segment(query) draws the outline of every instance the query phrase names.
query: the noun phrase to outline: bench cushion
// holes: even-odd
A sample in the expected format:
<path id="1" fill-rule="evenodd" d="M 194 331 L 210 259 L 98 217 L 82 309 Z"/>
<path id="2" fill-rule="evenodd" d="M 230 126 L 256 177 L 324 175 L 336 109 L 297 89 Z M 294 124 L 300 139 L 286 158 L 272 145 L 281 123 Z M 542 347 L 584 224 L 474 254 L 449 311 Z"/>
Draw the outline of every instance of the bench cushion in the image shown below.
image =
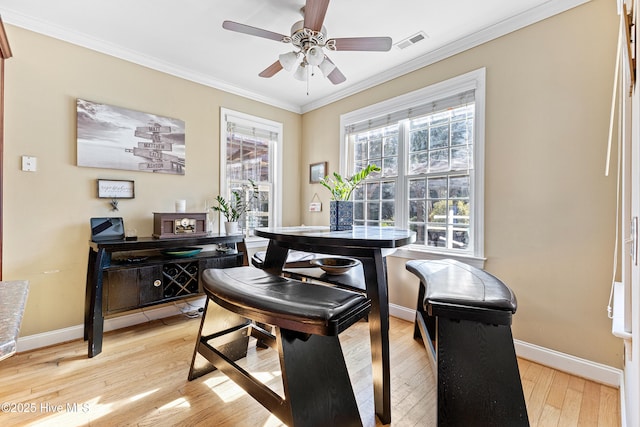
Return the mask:
<path id="1" fill-rule="evenodd" d="M 486 312 L 497 311 L 508 314 L 505 318 L 510 320 L 511 314 L 516 312 L 517 300 L 510 288 L 497 278 L 485 271 L 451 259 L 443 260 L 417 260 L 407 261 L 406 269 L 418 276 L 425 289 L 424 306 L 426 311 L 432 305 L 455 307 L 459 311 L 469 310 L 477 313 L 482 311 Z"/>
<path id="2" fill-rule="evenodd" d="M 205 293 L 219 305 L 252 320 L 304 333 L 323 335 L 336 335 L 367 314 L 370 309 L 370 301 L 360 293 L 328 286 L 303 282 L 270 274 L 256 268 L 248 266 L 223 269 L 208 269 L 203 272 L 203 288 Z"/>

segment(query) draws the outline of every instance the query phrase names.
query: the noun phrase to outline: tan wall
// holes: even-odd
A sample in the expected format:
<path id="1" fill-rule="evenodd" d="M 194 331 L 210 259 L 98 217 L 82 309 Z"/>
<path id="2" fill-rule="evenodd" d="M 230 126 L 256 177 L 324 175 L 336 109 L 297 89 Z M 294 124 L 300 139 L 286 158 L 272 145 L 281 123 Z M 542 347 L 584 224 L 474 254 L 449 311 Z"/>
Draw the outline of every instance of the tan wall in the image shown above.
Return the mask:
<path id="1" fill-rule="evenodd" d="M 107 201 L 96 197 L 96 178 L 135 180 L 135 200 L 121 200 L 118 216 L 123 216 L 126 227 L 135 227 L 140 235 L 150 235 L 152 231 L 152 212 L 173 212 L 175 199 L 186 199 L 188 211 L 203 211 L 205 199 L 213 199 L 219 190 L 219 107 L 225 107 L 284 123 L 284 164 L 299 164 L 300 115 L 177 78 L 12 26 L 7 26 L 7 33 L 15 56 L 6 62 L 6 108 L 5 123 L 3 280 L 29 279 L 31 288 L 20 335 L 25 336 L 82 324 L 90 216 L 113 216 Z M 186 175 L 180 176 L 80 167 L 76 167 L 76 97 L 89 100 L 181 119 L 186 122 Z M 298 171 L 284 168 L 284 206 L 299 206 Z M 39 170 L 34 173 L 20 171 L 20 155 L 37 156 Z M 284 223 L 299 223 L 298 210 L 286 209 L 283 213 Z"/>
<path id="2" fill-rule="evenodd" d="M 330 173 L 339 168 L 339 115 L 483 67 L 487 70 L 486 94 L 485 237 L 486 269 L 501 278 L 514 289 L 520 304 L 513 324 L 514 338 L 615 367 L 622 367 L 622 343 L 610 334 L 611 323 L 606 312 L 612 273 L 615 214 L 615 177 L 604 177 L 604 171 L 618 22 L 615 3 L 608 0 L 595 0 L 579 7 L 359 94 L 303 115 L 303 165 L 328 160 Z M 417 282 L 404 272 L 404 260 L 397 258 L 389 261 L 390 299 L 392 303 L 414 308 Z M 311 225 L 328 223 L 328 210 L 318 213 L 307 212 L 306 207 L 316 191 L 325 207 L 329 201 L 329 192 L 317 184 L 304 186 L 301 199 L 303 205 L 302 222 Z"/>

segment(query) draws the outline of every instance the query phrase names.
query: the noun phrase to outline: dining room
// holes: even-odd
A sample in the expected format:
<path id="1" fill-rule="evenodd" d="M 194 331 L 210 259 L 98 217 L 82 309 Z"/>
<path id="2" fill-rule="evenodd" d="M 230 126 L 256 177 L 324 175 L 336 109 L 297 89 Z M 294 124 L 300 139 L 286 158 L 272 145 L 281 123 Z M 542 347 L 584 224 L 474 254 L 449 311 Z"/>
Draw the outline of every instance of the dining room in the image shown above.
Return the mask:
<path id="1" fill-rule="evenodd" d="M 638 369 L 625 364 L 638 341 L 614 336 L 608 310 L 613 282 L 622 282 L 628 257 L 614 254 L 626 238 L 616 227 L 618 199 L 618 117 L 611 114 L 619 34 L 623 2 L 603 0 L 524 3 L 512 10 L 494 8 L 492 25 L 454 34 L 457 38 L 437 48 L 420 45 L 437 39 L 437 13 L 410 13 L 415 2 L 403 2 L 402 20 L 413 23 L 428 15 L 433 25 L 404 50 L 394 44 L 414 34 L 379 23 L 359 30 L 350 5 L 328 2 L 324 22 L 339 49 L 324 51 L 346 80 L 319 68 L 301 82 L 279 60 L 292 46 L 267 38 L 263 30 L 287 34 L 305 2 L 225 2 L 225 7 L 192 6 L 163 15 L 153 7 L 98 11 L 119 16 L 108 24 L 91 23 L 101 15 L 73 1 L 60 22 L 41 2 L 0 1 L 0 14 L 13 55 L 3 62 L 2 225 L 1 279 L 30 282 L 15 355 L 0 361 L 1 401 L 10 405 L 1 418 L 9 424 L 91 425 L 212 425 L 280 425 L 280 421 L 218 371 L 191 382 L 186 379 L 206 298 L 203 293 L 160 303 L 129 302 L 105 312 L 102 351 L 88 358 L 86 337 L 91 218 L 123 218 L 122 238 L 132 247 L 176 237 L 154 239 L 154 213 L 205 213 L 202 233 L 226 239 L 223 216 L 213 208 L 218 195 L 228 200 L 251 179 L 259 179 L 256 205 L 241 227 L 248 259 L 268 248 L 269 236 L 259 236 L 270 227 L 329 227 L 332 195 L 317 178 L 352 175 L 371 162 L 381 167 L 352 194 L 354 226 L 390 226 L 415 233 L 415 239 L 385 253 L 383 268 L 369 270 L 385 285 L 384 322 L 388 322 L 387 375 L 380 389 L 370 355 L 383 345 L 371 339 L 370 324 L 360 320 L 339 335 L 363 426 L 385 425 L 376 401 L 383 394 L 393 425 L 436 425 L 435 379 L 424 344 L 413 336 L 420 280 L 405 268 L 408 261 L 453 258 L 498 277 L 515 293 L 518 302 L 511 329 L 530 425 L 632 425 L 638 419 L 633 382 Z M 252 341 L 244 362 L 278 390 L 277 355 Z M 202 54 L 192 55 L 172 37 L 164 44 L 157 39 L 167 27 L 177 32 L 202 21 L 217 28 L 215 43 L 194 39 L 183 42 Z M 351 52 L 341 37 L 392 37 L 394 45 L 384 53 L 385 41 L 376 39 L 375 51 Z M 215 79 L 214 69 L 196 72 L 194 57 L 212 57 L 215 65 L 244 81 Z M 183 216 L 186 224 L 167 233 L 199 232 L 200 217 Z M 130 263 L 168 264 L 166 255 L 151 254 L 145 261 L 124 252 Z M 124 193 L 100 195 L 100 183 L 124 183 Z M 162 49 L 185 59 L 189 66 L 164 60 Z M 385 14 L 371 7 L 361 20 L 373 22 Z M 606 176 L 608 135 L 612 135 L 610 173 Z M 470 30 L 475 17 L 451 12 L 450 21 L 466 17 Z M 118 156 L 126 156 L 127 167 L 112 167 Z M 620 84 L 616 105 L 628 96 Z M 222 47 L 218 57 L 208 51 L 210 44 Z M 126 128 L 133 117 L 143 117 L 143 123 Z M 154 124 L 165 119 L 173 134 Z M 105 293 L 105 304 L 122 300 Z M 184 212 L 175 211 L 178 200 L 185 202 Z M 232 256 L 222 244 L 217 255 Z M 156 50 L 142 51 L 144 39 Z M 196 254 L 199 264 L 212 254 Z M 364 259 L 355 251 L 342 256 Z M 372 68 L 388 60 L 388 69 Z M 125 269 L 100 263 L 99 268 Z"/>

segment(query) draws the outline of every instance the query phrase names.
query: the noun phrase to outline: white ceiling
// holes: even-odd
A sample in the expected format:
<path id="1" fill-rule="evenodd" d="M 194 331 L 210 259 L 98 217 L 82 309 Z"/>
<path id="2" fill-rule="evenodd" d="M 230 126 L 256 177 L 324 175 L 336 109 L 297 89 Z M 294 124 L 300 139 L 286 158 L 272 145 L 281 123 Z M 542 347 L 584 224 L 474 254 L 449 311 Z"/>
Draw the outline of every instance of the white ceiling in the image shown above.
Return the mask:
<path id="1" fill-rule="evenodd" d="M 300 11 L 304 0 L 0 0 L 0 14 L 4 22 L 89 48 L 168 73 L 296 112 L 305 112 L 378 84 L 584 3 L 588 0 L 336 0 L 330 2 L 324 23 L 329 37 L 391 36 L 394 46 L 389 52 L 328 52 L 329 56 L 347 78 L 346 82 L 335 86 L 318 73 L 309 80 L 309 84 L 294 79 L 291 72 L 283 70 L 267 80 L 257 74 L 278 59 L 278 55 L 292 50 L 290 45 L 222 29 L 223 20 L 231 20 L 289 36 L 291 25 L 302 18 Z M 399 49 L 395 44 L 421 31 L 427 34 L 427 39 L 406 49 Z"/>

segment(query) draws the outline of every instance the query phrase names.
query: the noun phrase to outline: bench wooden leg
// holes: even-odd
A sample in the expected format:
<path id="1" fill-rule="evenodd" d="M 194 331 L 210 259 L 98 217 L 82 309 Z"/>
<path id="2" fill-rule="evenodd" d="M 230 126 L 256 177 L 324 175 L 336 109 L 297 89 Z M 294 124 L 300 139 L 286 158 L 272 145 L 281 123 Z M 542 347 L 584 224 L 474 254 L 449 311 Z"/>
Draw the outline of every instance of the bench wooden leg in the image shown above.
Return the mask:
<path id="1" fill-rule="evenodd" d="M 435 339 L 436 335 L 435 324 L 435 317 L 429 316 L 424 307 L 424 302 L 425 289 L 423 284 L 420 284 L 414 326 L 414 330 L 413 339 L 421 339 L 428 354 L 434 374 L 436 373 L 436 360 Z"/>
<path id="2" fill-rule="evenodd" d="M 510 326 L 502 325 L 493 325 L 472 321 L 451 319 L 440 316 L 437 319 L 438 410 L 438 426 L 485 425 L 529 426 L 528 418 Z"/>
<path id="3" fill-rule="evenodd" d="M 435 341 L 436 330 L 435 329 L 435 321 L 434 317 L 430 316 L 424 307 L 425 288 L 423 284 L 420 284 L 418 296 L 418 301 L 416 309 L 416 319 L 414 325 L 414 333 L 413 337 L 416 339 L 421 338 L 425 340 L 425 346 L 426 344 L 426 340 Z M 422 333 L 422 329 L 426 328 L 427 336 Z M 421 329 L 421 322 L 423 324 Z"/>
<path id="4" fill-rule="evenodd" d="M 300 334 L 280 328 L 277 333 L 280 350 L 284 391 L 290 402 L 292 426 L 362 426 L 355 397 L 338 337 L 330 336 L 311 335 L 306 339 L 300 339 Z"/>
<path id="5" fill-rule="evenodd" d="M 334 336 L 307 335 L 292 331 L 276 328 L 276 348 L 279 352 L 285 400 L 232 361 L 242 357 L 229 346 L 244 342 L 244 337 L 253 327 L 258 336 L 268 341 L 268 332 L 255 328 L 248 322 L 242 325 L 233 326 L 217 334 L 199 336 L 188 379 L 193 380 L 214 370 L 219 369 L 271 412 L 291 427 L 362 426 L 357 404 L 338 337 Z M 223 344 L 219 349 L 211 344 L 222 338 L 237 333 L 241 334 L 241 340 Z M 198 354 L 209 362 L 204 368 L 195 368 L 195 362 Z"/>
<path id="6" fill-rule="evenodd" d="M 201 341 L 209 342 L 232 360 L 238 360 L 246 356 L 249 339 L 249 330 L 246 326 L 249 322 L 244 318 L 219 306 L 207 299 L 205 305 L 190 368 L 188 379 L 190 381 L 215 370 L 215 366 L 207 361 L 198 365 L 198 357 Z M 212 337 L 217 334 L 221 335 L 218 337 Z"/>

